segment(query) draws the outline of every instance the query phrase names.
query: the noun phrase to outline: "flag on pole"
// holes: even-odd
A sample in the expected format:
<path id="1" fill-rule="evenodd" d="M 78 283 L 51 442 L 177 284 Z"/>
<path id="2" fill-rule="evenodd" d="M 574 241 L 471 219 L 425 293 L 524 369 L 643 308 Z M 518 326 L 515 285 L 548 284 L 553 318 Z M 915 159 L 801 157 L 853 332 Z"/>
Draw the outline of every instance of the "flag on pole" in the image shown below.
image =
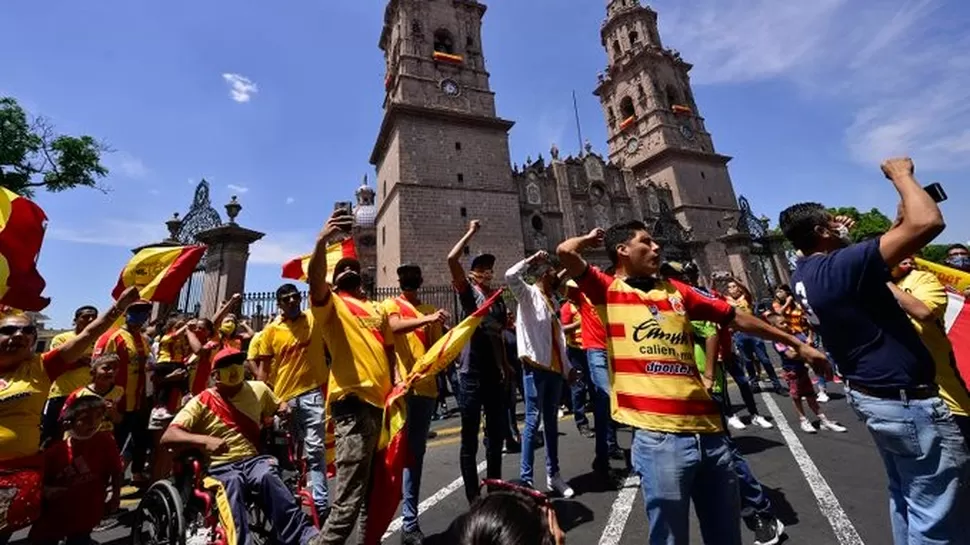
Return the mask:
<path id="1" fill-rule="evenodd" d="M 41 208 L 33 202 L 5 188 L 0 187 L 0 304 L 24 311 L 41 311 L 49 305 L 50 299 L 42 296 L 46 284 L 36 267 L 45 232 L 47 217 Z"/>
<path id="2" fill-rule="evenodd" d="M 412 385 L 423 378 L 435 375 L 447 368 L 467 344 L 491 306 L 502 294 L 502 290 L 497 290 L 474 313 L 444 335 L 416 363 L 401 385 L 394 388 L 386 398 L 382 431 L 373 467 L 371 491 L 369 500 L 365 544 L 378 545 L 395 514 L 402 498 L 403 469 L 414 456 L 408 449 L 406 434 L 406 395 Z"/>
<path id="3" fill-rule="evenodd" d="M 184 284 L 195 270 L 206 250 L 206 246 L 196 245 L 192 246 L 154 247 L 141 249 L 129 262 L 122 271 L 117 284 L 112 293 L 113 298 L 117 299 L 125 289 L 133 286 L 138 288 L 142 299 L 170 304 L 175 301 Z"/>
<path id="4" fill-rule="evenodd" d="M 332 277 L 334 268 L 338 261 L 344 258 L 352 258 L 357 259 L 356 247 L 353 238 L 347 238 L 342 241 L 332 244 L 327 247 L 327 260 L 328 268 L 327 275 L 328 281 L 332 282 Z M 311 255 L 310 254 L 295 258 L 283 264 L 282 269 L 282 278 L 296 280 L 306 282 L 307 278 L 307 271 Z"/>
<path id="5" fill-rule="evenodd" d="M 964 384 L 970 384 L 970 305 L 966 303 L 966 298 L 961 294 L 948 289 L 948 302 L 944 322 L 947 334 L 953 348 L 958 370 Z"/>

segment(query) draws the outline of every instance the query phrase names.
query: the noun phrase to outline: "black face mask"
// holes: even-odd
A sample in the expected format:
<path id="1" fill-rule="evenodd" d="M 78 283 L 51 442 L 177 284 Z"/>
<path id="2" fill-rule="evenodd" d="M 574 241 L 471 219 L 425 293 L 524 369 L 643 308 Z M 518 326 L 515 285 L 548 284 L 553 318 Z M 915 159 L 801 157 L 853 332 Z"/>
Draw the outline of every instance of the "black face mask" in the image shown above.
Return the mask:
<path id="1" fill-rule="evenodd" d="M 359 273 L 353 271 L 349 271 L 342 274 L 342 276 L 336 281 L 336 285 L 339 291 L 354 292 L 359 290 L 362 285 L 362 278 Z"/>
<path id="2" fill-rule="evenodd" d="M 631 277 L 624 280 L 630 286 L 641 291 L 648 292 L 656 287 L 657 279 L 652 277 L 641 277 L 639 278 Z"/>
<path id="3" fill-rule="evenodd" d="M 399 286 L 402 291 L 416 291 L 422 287 L 423 283 L 423 279 L 421 278 L 409 277 L 399 279 Z"/>

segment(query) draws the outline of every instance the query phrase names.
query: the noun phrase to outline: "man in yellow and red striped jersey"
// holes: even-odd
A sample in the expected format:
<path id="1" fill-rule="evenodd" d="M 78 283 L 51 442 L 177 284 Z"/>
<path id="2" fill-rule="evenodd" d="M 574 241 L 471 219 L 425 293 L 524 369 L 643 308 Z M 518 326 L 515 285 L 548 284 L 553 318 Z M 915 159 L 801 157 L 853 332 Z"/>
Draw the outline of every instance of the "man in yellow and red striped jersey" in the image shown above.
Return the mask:
<path id="1" fill-rule="evenodd" d="M 729 443 L 717 405 L 695 363 L 691 320 L 711 321 L 794 347 L 802 358 L 817 364 L 826 361 L 824 354 L 751 315 L 737 313 L 725 302 L 702 294 L 682 284 L 658 279 L 660 248 L 643 222 L 633 221 L 612 226 L 608 231 L 596 229 L 587 235 L 562 242 L 557 251 L 562 264 L 596 308 L 606 329 L 610 360 L 611 406 L 613 418 L 636 429 L 631 455 L 634 468 L 639 474 L 649 523 L 649 544 L 688 543 L 691 498 L 699 520 L 704 544 L 741 545 L 739 491 Z M 605 243 L 606 252 L 617 271 L 614 278 L 590 267 L 582 257 L 581 251 Z"/>

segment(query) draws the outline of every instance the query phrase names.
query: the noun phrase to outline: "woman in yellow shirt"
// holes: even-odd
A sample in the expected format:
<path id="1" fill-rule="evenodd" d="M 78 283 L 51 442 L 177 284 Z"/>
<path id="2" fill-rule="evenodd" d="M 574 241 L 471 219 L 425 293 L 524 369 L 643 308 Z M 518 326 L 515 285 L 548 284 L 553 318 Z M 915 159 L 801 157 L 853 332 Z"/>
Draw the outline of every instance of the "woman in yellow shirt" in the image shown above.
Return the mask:
<path id="1" fill-rule="evenodd" d="M 10 533 L 29 524 L 39 516 L 42 487 L 42 458 L 40 454 L 40 429 L 41 415 L 53 380 L 69 369 L 73 363 L 86 355 L 88 347 L 100 336 L 106 332 L 127 306 L 139 298 L 138 290 L 130 287 L 107 312 L 88 325 L 83 331 L 54 350 L 41 355 L 34 352 L 37 339 L 37 327 L 28 316 L 21 314 L 7 315 L 0 319 L 0 490 L 13 491 L 6 510 L 0 513 L 0 543 L 5 542 Z"/>

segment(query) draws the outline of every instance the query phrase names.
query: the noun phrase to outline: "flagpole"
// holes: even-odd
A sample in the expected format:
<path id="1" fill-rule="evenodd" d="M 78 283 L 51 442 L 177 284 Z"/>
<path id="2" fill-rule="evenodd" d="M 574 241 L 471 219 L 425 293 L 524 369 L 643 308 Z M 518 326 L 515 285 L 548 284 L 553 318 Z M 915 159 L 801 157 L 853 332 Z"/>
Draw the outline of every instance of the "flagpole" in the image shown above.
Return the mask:
<path id="1" fill-rule="evenodd" d="M 579 155 L 582 156 L 583 152 L 583 147 L 584 143 L 582 135 L 580 117 L 579 115 L 578 104 L 575 90 L 573 90 L 572 95 L 576 127 L 578 139 L 579 148 Z"/>

